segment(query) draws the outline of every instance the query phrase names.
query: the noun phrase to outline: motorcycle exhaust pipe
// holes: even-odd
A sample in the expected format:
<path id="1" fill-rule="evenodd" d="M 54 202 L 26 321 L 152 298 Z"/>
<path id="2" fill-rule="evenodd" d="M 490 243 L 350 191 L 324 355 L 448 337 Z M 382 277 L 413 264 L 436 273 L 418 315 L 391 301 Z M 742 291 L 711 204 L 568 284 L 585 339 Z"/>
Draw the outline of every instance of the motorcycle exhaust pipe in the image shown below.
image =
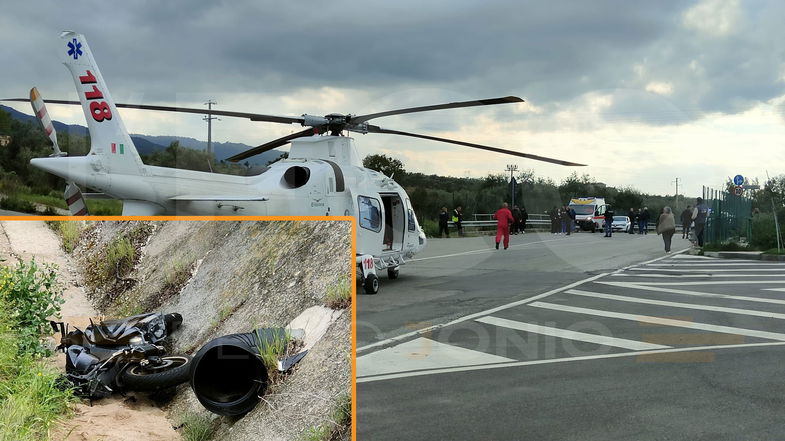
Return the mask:
<path id="1" fill-rule="evenodd" d="M 227 335 L 212 340 L 202 347 L 193 358 L 190 372 L 192 389 L 202 405 L 213 413 L 225 416 L 240 416 L 250 411 L 258 404 L 267 386 L 268 380 L 267 370 L 259 355 L 259 346 L 271 345 L 277 341 L 286 341 L 288 332 L 283 328 L 261 328 L 252 332 Z"/>

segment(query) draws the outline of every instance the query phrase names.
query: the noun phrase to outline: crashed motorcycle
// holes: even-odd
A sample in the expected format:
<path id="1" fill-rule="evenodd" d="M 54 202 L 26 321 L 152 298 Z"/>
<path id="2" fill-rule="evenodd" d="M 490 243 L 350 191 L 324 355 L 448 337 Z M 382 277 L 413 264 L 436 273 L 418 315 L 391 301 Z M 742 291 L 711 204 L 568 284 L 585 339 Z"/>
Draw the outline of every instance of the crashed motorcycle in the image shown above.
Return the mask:
<path id="1" fill-rule="evenodd" d="M 182 316 L 178 314 L 147 313 L 116 320 L 106 320 L 96 324 L 92 323 L 83 330 L 76 328 L 70 332 L 69 326 L 61 322 L 51 322 L 52 328 L 62 336 L 57 349 L 66 353 L 66 377 L 74 387 L 75 394 L 84 398 L 95 399 L 106 397 L 115 392 L 134 391 L 152 392 L 172 387 L 189 381 L 189 371 L 191 367 L 191 358 L 186 355 L 166 355 L 166 351 L 162 344 L 170 334 L 182 325 Z"/>

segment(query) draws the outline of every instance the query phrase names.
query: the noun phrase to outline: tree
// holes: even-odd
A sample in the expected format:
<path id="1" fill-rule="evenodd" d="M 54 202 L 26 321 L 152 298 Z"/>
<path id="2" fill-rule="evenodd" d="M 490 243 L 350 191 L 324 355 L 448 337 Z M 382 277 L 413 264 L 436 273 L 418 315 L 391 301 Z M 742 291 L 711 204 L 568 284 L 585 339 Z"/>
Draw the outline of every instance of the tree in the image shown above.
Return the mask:
<path id="1" fill-rule="evenodd" d="M 363 167 L 378 171 L 386 176 L 395 176 L 396 178 L 401 177 L 406 174 L 403 164 L 400 160 L 390 157 L 384 154 L 375 154 L 366 156 L 363 160 Z"/>

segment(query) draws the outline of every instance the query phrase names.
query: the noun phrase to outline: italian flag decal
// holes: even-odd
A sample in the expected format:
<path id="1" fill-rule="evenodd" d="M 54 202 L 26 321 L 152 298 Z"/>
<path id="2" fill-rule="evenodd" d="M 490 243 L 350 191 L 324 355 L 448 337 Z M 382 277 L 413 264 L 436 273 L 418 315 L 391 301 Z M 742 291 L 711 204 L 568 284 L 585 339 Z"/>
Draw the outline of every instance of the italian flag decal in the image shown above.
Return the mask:
<path id="1" fill-rule="evenodd" d="M 111 144 L 111 153 L 116 154 L 118 149 L 118 144 L 112 143 Z M 119 144 L 119 154 L 124 154 L 124 144 Z"/>

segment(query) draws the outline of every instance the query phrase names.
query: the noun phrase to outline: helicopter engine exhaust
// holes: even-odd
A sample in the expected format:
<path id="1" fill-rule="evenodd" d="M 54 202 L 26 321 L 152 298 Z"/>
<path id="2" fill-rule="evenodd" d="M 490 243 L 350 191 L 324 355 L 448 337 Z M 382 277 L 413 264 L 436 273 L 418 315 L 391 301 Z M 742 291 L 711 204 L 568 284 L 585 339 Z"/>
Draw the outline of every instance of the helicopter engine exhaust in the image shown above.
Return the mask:
<path id="1" fill-rule="evenodd" d="M 310 171 L 307 167 L 297 166 L 292 166 L 284 172 L 282 179 L 282 183 L 285 187 L 293 189 L 301 187 L 307 183 L 310 177 Z"/>

